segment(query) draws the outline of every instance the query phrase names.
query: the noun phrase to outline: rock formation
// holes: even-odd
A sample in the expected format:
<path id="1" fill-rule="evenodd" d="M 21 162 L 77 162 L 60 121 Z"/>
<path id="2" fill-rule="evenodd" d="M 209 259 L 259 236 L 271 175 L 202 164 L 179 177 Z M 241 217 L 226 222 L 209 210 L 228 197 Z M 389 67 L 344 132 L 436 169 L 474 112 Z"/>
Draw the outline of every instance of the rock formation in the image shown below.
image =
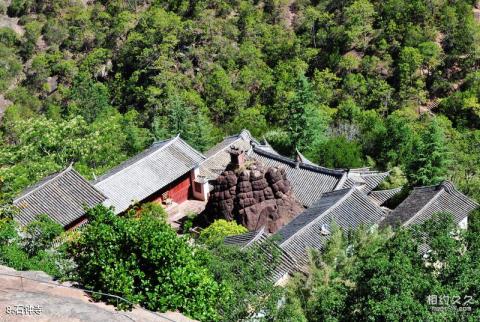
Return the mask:
<path id="1" fill-rule="evenodd" d="M 266 167 L 257 161 L 253 160 L 238 162 L 239 151 L 234 149 L 231 154 L 232 161 L 225 171 L 223 171 L 213 184 L 214 188 L 210 195 L 206 208 L 206 213 L 209 220 L 220 219 L 234 220 L 251 231 L 256 230 L 264 226 L 271 234 L 290 221 L 305 209 L 294 198 L 290 183 L 287 179 L 285 170 L 282 168 Z"/>

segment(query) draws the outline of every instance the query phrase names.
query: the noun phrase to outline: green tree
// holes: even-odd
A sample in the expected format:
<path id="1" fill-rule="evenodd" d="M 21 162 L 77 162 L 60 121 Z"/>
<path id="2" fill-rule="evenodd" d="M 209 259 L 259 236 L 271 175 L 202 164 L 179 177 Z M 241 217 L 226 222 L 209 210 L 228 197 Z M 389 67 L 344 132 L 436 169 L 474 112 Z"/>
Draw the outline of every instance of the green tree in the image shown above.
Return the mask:
<path id="1" fill-rule="evenodd" d="M 157 311 L 178 310 L 194 318 L 216 320 L 219 316 L 215 308 L 219 298 L 222 297 L 221 288 L 200 260 L 202 250 L 189 245 L 187 240 L 177 236 L 173 230 L 164 220 L 144 212 L 138 219 L 130 216 L 122 217 L 117 216 L 110 210 L 100 205 L 86 213 L 91 223 L 83 230 L 79 239 L 73 242 L 69 249 L 78 267 L 78 279 L 86 288 L 121 296 L 132 302 L 141 304 L 149 309 Z"/>
<path id="2" fill-rule="evenodd" d="M 40 251 L 49 249 L 53 245 L 53 241 L 63 232 L 63 227 L 59 224 L 55 222 L 47 215 L 40 215 L 33 221 L 28 224 L 25 228 L 25 232 L 26 236 L 24 239 L 24 248 L 30 256 L 36 255 Z"/>
<path id="3" fill-rule="evenodd" d="M 0 65 L 0 93 L 3 93 L 11 84 L 19 74 L 21 70 L 21 63 L 19 59 L 15 54 L 15 51 L 10 48 L 6 46 L 0 45 L 0 60 L 3 62 Z"/>
<path id="4" fill-rule="evenodd" d="M 363 166 L 363 157 L 360 145 L 355 141 L 349 141 L 343 136 L 339 136 L 337 137 L 333 137 L 329 139 L 321 146 L 319 158 L 319 164 L 327 167 L 336 168 L 357 168 Z"/>
<path id="5" fill-rule="evenodd" d="M 424 99 L 424 81 L 420 78 L 419 69 L 422 63 L 423 59 L 421 52 L 416 48 L 408 47 L 404 47 L 400 54 L 398 66 L 399 73 L 400 95 L 403 101 L 407 103 L 412 102 L 415 104 L 421 103 Z"/>
<path id="6" fill-rule="evenodd" d="M 426 128 L 424 129 L 420 139 L 415 143 L 412 154 L 407 166 L 406 173 L 409 182 L 412 186 L 437 184 L 441 181 L 445 179 L 447 172 L 447 166 L 449 162 L 450 156 L 447 149 L 445 139 L 445 135 L 443 130 L 436 119 L 432 119 Z"/>
<path id="7" fill-rule="evenodd" d="M 274 285 L 272 279 L 274 270 L 279 260 L 279 249 L 274 240 L 267 240 L 263 244 L 241 249 L 239 247 L 217 243 L 211 244 L 205 264 L 213 274 L 216 280 L 224 286 L 225 290 L 222 297 L 217 298 L 217 307 L 223 321 L 237 321 L 249 319 L 261 316 L 269 320 L 278 320 L 278 304 L 283 295 L 283 288 Z"/>
<path id="8" fill-rule="evenodd" d="M 102 83 L 94 81 L 90 76 L 85 73 L 80 73 L 75 77 L 69 97 L 70 99 L 67 108 L 69 114 L 73 116 L 76 115 L 82 115 L 87 122 L 91 122 L 107 110 L 110 106 L 110 101 L 108 88 Z"/>
<path id="9" fill-rule="evenodd" d="M 349 43 L 352 47 L 356 47 L 360 49 L 365 49 L 367 46 L 373 33 L 373 27 L 372 25 L 374 21 L 375 11 L 374 5 L 367 0 L 359 0 L 354 2 L 349 6 L 344 9 L 346 33 Z"/>
<path id="10" fill-rule="evenodd" d="M 290 115 L 287 121 L 287 125 L 291 138 L 293 146 L 301 150 L 305 150 L 308 148 L 315 148 L 312 143 L 316 141 L 316 146 L 326 138 L 326 131 L 328 124 L 328 116 L 316 104 L 315 97 L 311 85 L 305 76 L 301 76 L 297 81 L 294 95 L 289 104 Z"/>
<path id="11" fill-rule="evenodd" d="M 202 231 L 199 238 L 199 241 L 208 245 L 212 245 L 218 243 L 223 242 L 223 239 L 228 236 L 242 234 L 248 232 L 246 228 L 240 225 L 233 221 L 227 221 L 223 219 L 220 219 L 215 221 L 209 226 Z"/>

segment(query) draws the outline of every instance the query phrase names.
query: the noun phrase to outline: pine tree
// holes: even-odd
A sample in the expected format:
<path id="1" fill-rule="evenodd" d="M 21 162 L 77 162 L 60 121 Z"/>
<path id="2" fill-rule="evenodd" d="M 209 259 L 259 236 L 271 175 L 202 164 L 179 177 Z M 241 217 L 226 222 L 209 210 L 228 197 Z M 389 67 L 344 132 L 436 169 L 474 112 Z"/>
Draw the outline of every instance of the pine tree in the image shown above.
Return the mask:
<path id="1" fill-rule="evenodd" d="M 423 185 L 430 185 L 437 184 L 445 178 L 447 172 L 448 158 L 448 152 L 446 147 L 445 136 L 443 130 L 434 118 L 424 131 L 414 147 L 414 152 L 407 167 L 407 177 L 412 186 Z"/>

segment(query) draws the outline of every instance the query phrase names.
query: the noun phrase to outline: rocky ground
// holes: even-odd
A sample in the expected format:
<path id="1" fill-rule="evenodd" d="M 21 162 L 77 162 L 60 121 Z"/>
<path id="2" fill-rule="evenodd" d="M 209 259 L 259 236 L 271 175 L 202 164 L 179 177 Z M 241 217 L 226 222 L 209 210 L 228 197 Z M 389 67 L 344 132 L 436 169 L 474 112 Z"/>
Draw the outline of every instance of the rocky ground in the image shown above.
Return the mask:
<path id="1" fill-rule="evenodd" d="M 186 322 L 193 321 L 178 313 L 172 312 L 157 314 L 137 307 L 128 312 L 116 311 L 113 306 L 102 303 L 93 302 L 87 294 L 81 290 L 73 287 L 68 283 L 57 283 L 48 275 L 42 272 L 36 272 L 32 271 L 20 272 L 4 266 L 0 266 L 0 322 L 18 322 L 22 321 L 47 322 L 77 322 L 140 321 L 149 322 L 153 321 L 166 322 Z"/>

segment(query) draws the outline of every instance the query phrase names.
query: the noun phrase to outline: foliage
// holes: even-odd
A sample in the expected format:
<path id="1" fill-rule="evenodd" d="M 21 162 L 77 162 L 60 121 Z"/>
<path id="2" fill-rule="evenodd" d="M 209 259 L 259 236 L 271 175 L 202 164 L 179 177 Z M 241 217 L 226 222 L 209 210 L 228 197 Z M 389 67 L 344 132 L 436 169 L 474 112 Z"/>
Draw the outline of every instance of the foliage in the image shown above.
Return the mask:
<path id="1" fill-rule="evenodd" d="M 209 226 L 202 231 L 199 238 L 199 241 L 208 245 L 213 245 L 222 242 L 225 237 L 233 235 L 237 235 L 242 234 L 248 232 L 246 228 L 238 224 L 234 221 L 229 221 L 222 219 L 220 219 L 215 221 Z"/>
<path id="2" fill-rule="evenodd" d="M 473 310 L 466 313 L 455 307 L 451 310 L 435 311 L 428 301 L 430 296 L 447 296 L 451 299 L 458 296 L 461 300 L 460 306 L 471 296 L 475 297 L 478 290 L 473 274 L 478 268 L 478 261 L 474 260 L 478 250 L 479 243 L 475 230 L 457 231 L 450 214 L 436 214 L 422 225 L 408 229 L 401 228 L 392 235 L 391 231 L 382 231 L 360 228 L 350 234 L 334 231 L 322 255 L 313 257 L 308 277 L 298 276 L 291 282 L 285 310 L 294 310 L 308 320 L 338 321 L 349 320 L 402 320 L 413 321 L 420 320 L 437 321 L 474 320 L 478 315 L 478 304 L 475 300 L 467 305 Z M 427 243 L 430 249 L 425 257 L 419 251 L 419 246 Z"/>
<path id="3" fill-rule="evenodd" d="M 135 208 L 134 208 L 130 210 L 131 214 L 129 215 L 139 217 L 143 216 L 152 217 L 161 220 L 166 220 L 168 215 L 165 210 L 160 204 L 153 202 L 147 202 L 149 203 L 144 203 L 140 205 L 139 209 Z"/>
<path id="4" fill-rule="evenodd" d="M 61 125 L 81 117 L 88 127 L 100 131 L 100 137 L 119 137 L 118 144 L 111 142 L 113 159 L 102 156 L 95 162 L 78 161 L 82 174 L 100 173 L 145 147 L 152 138 L 165 139 L 179 134 L 197 149 L 205 151 L 225 136 L 247 128 L 260 140 L 263 136 L 282 155 L 294 156 L 296 148 L 310 159 L 326 166 L 365 166 L 368 160 L 381 169 L 402 168 L 411 186 L 449 176 L 466 192 L 476 195 L 480 184 L 463 173 L 472 173 L 472 164 L 462 152 L 478 126 L 479 81 L 476 70 L 479 59 L 479 29 L 471 9 L 472 1 L 381 1 L 375 0 L 298 2 L 293 7 L 281 2 L 269 2 L 261 6 L 249 1 L 223 2 L 207 5 L 203 2 L 103 1 L 81 5 L 67 1 L 37 1 L 15 0 L 8 7 L 8 14 L 19 18 L 24 34 L 16 33 L 8 28 L 0 28 L 0 61 L 0 91 L 13 103 L 4 114 L 2 146 L 16 145 L 14 124 L 19 120 L 41 119 L 41 114 Z M 458 144 L 448 144 L 450 164 L 460 164 L 461 168 L 441 164 L 442 157 L 417 163 L 412 160 L 417 153 L 426 156 L 434 145 L 426 143 L 424 114 L 431 102 L 441 102 L 432 112 L 439 116 L 446 115 L 452 122 L 453 128 L 448 130 L 446 140 L 453 138 Z M 25 175 L 23 167 L 15 169 L 4 179 L 6 199 L 48 172 L 63 167 L 63 163 L 40 170 L 40 157 L 28 163 L 39 175 Z M 124 116 L 125 120 L 111 120 L 114 109 Z M 14 174 L 19 178 L 13 186 L 8 182 Z M 88 159 L 95 159 L 94 141 Z M 341 152 L 333 153 L 330 149 L 338 147 Z M 475 149 L 471 159 L 479 159 Z"/>
<path id="5" fill-rule="evenodd" d="M 268 241 L 260 246 L 241 249 L 235 246 L 228 246 L 221 243 L 217 243 L 211 244 L 205 264 L 213 274 L 215 279 L 223 285 L 225 289 L 223 297 L 218 298 L 217 308 L 223 321 L 238 321 L 252 318 L 256 314 L 270 320 L 275 320 L 278 316 L 278 304 L 282 297 L 283 293 L 282 288 L 273 285 L 271 278 L 273 270 L 279 259 L 278 246 L 276 248 L 275 241 Z"/>
<path id="6" fill-rule="evenodd" d="M 436 119 L 433 119 L 425 129 L 419 139 L 414 144 L 411 158 L 407 166 L 406 174 L 409 180 L 412 185 L 430 185 L 437 184 L 445 178 L 449 157 L 445 141 L 445 136 L 443 131 Z"/>
<path id="7" fill-rule="evenodd" d="M 29 255 L 30 256 L 34 255 L 39 253 L 39 251 L 44 250 L 51 248 L 55 239 L 60 236 L 63 231 L 63 227 L 59 224 L 55 222 L 47 215 L 40 215 L 35 220 L 30 223 L 25 227 L 24 248 Z"/>
<path id="8" fill-rule="evenodd" d="M 116 216 L 111 210 L 100 205 L 86 213 L 91 223 L 83 230 L 79 239 L 73 242 L 69 249 L 77 266 L 78 280 L 87 288 L 124 297 L 134 303 L 140 303 L 149 309 L 157 311 L 178 310 L 196 319 L 219 319 L 215 306 L 222 293 L 222 289 L 207 269 L 201 265 L 202 250 L 190 246 L 185 239 L 180 238 L 164 220 L 154 216 L 149 212 L 143 213 L 137 218 L 129 216 L 123 217 Z"/>
<path id="9" fill-rule="evenodd" d="M 148 134 L 137 126 L 135 119 L 131 114 L 121 115 L 116 112 L 112 112 L 89 125 L 80 115 L 68 120 L 56 121 L 43 117 L 27 120 L 8 120 L 5 126 L 9 126 L 9 143 L 5 144 L 0 151 L 0 161 L 3 165 L 0 174 L 2 196 L 3 200 L 11 197 L 22 188 L 53 172 L 61 170 L 70 163 L 74 162 L 77 169 L 88 177 L 92 177 L 92 172 L 101 173 L 125 159 L 127 155 L 143 149 L 149 140 Z"/>
<path id="10" fill-rule="evenodd" d="M 328 167 L 339 168 L 357 168 L 363 165 L 362 157 L 363 159 L 361 148 L 357 142 L 347 140 L 343 135 L 338 137 L 331 138 L 323 144 L 320 150 L 319 163 L 323 165 Z"/>
<path id="11" fill-rule="evenodd" d="M 63 278 L 69 275 L 72 269 L 71 263 L 66 256 L 62 248 L 52 248 L 54 239 L 60 236 L 64 229 L 58 224 L 54 222 L 47 216 L 40 216 L 25 227 L 23 233 L 15 221 L 8 218 L 0 219 L 0 263 L 18 270 L 38 270 L 43 271 L 52 276 L 59 278 Z"/>

